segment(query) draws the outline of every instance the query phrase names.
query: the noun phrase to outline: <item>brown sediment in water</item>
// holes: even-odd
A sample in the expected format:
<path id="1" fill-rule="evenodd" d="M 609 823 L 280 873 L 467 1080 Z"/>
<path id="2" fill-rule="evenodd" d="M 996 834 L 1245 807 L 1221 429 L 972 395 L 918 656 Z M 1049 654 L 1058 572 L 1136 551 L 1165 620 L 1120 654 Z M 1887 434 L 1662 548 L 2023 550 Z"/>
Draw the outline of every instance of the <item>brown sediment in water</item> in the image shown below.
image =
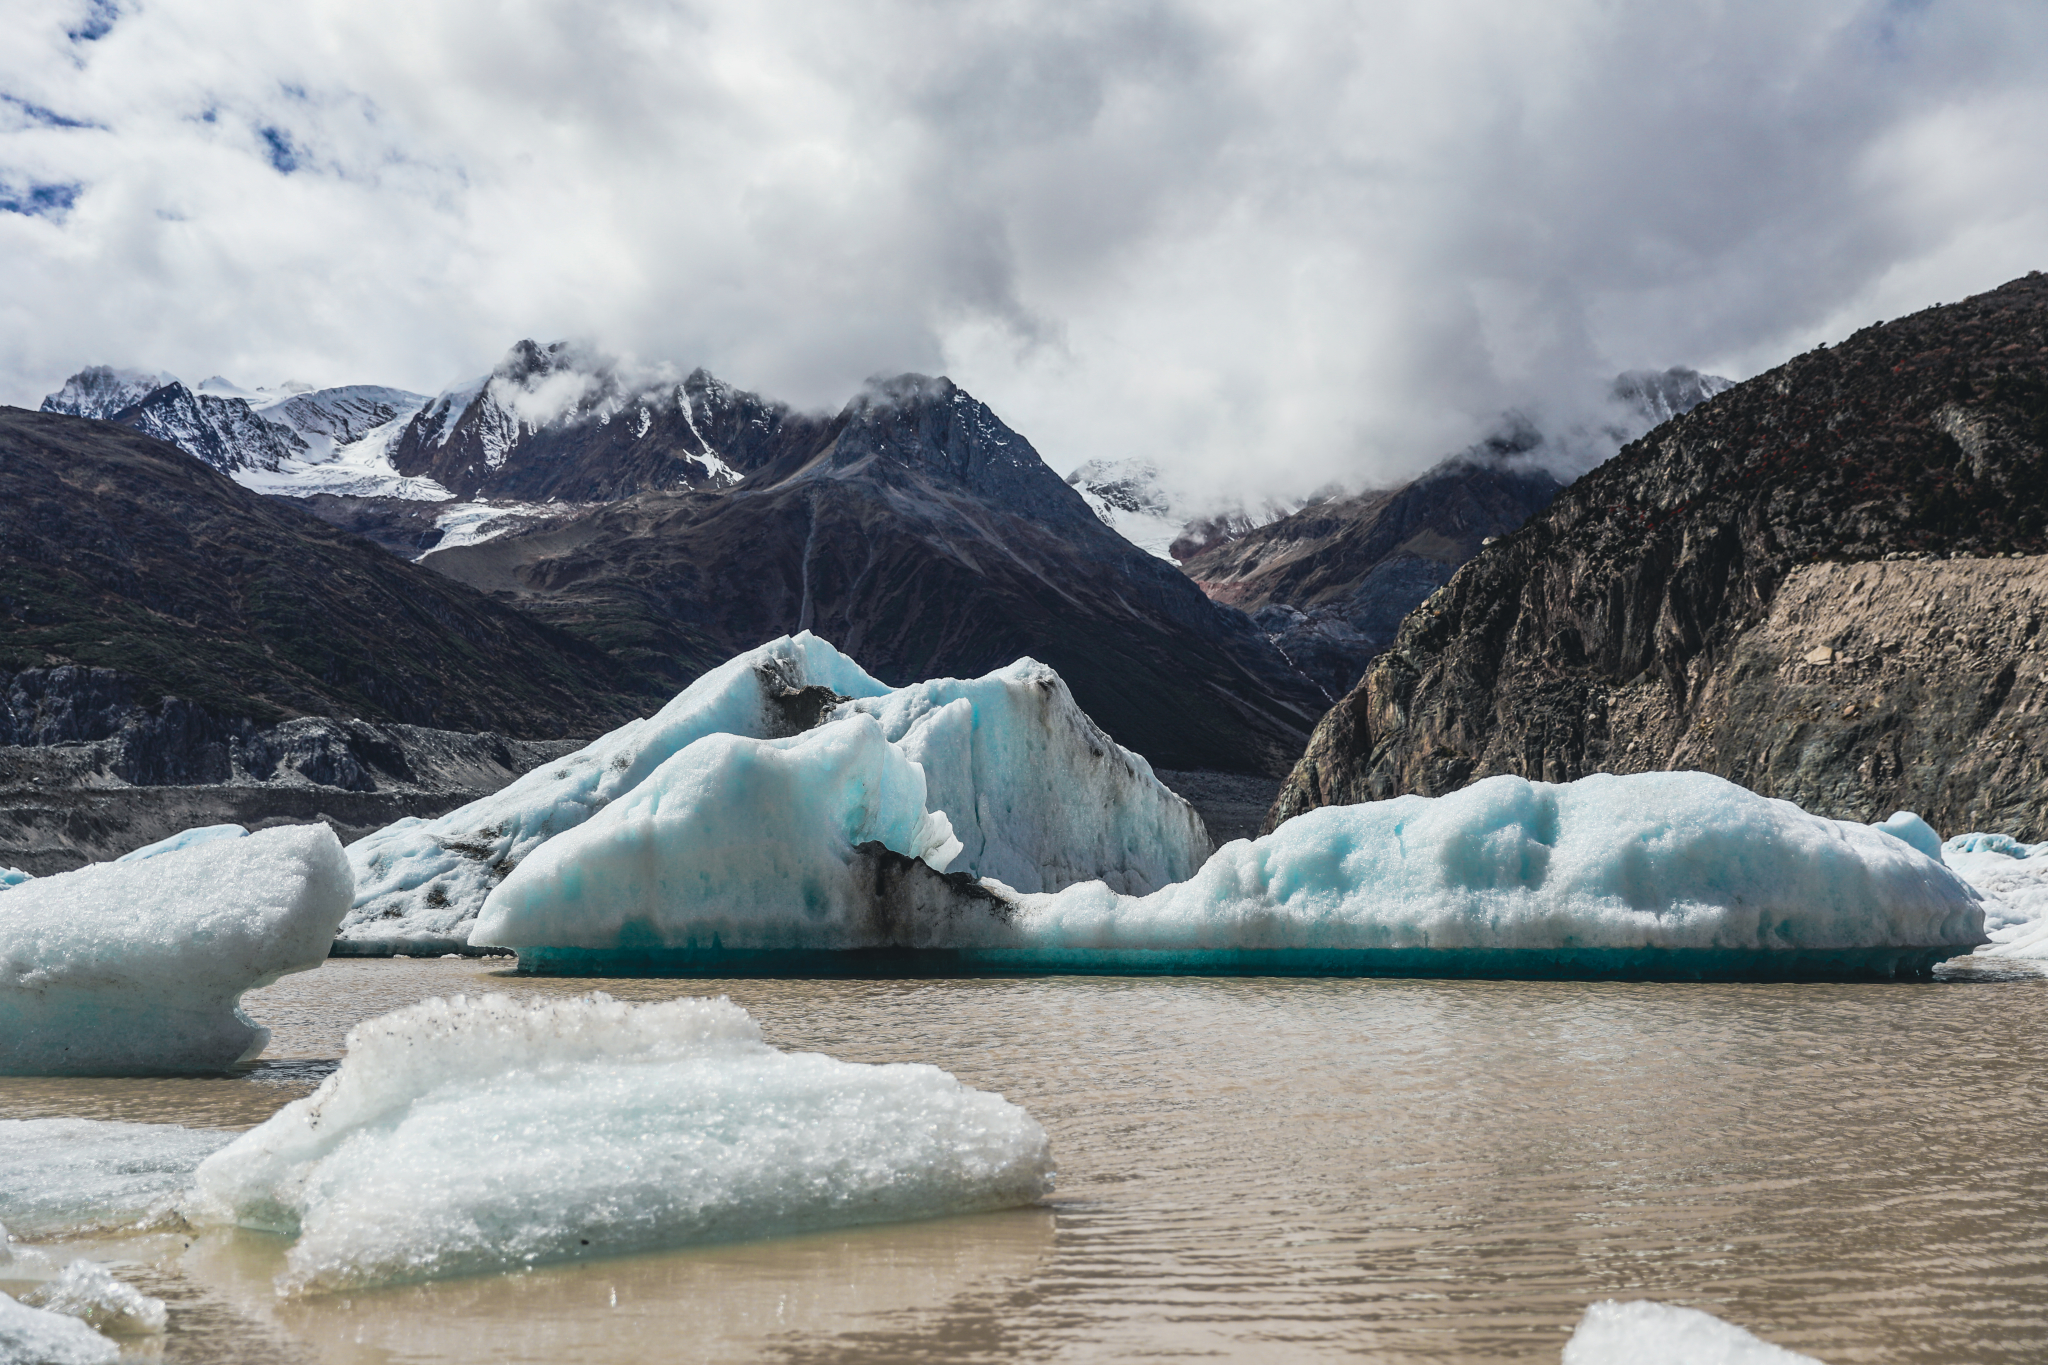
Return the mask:
<path id="1" fill-rule="evenodd" d="M 1119 979 L 594 981 L 515 977 L 488 961 L 337 961 L 250 995 L 246 1008 L 276 1033 L 262 1080 L 0 1081 L 0 1118 L 58 1115 L 242 1126 L 308 1089 L 353 1023 L 430 995 L 485 990 L 558 996 L 600 988 L 627 1000 L 725 993 L 759 1017 L 772 1042 L 858 1061 L 928 1061 L 1024 1105 L 1051 1130 L 1061 1181 L 1048 1209 L 641 1256 L 285 1304 L 270 1292 L 283 1243 L 243 1233 L 135 1242 L 130 1277 L 174 1301 L 166 1358 L 333 1361 L 966 1360 L 1277 1359 L 1554 1360 L 1570 1325 L 1592 1299 L 1650 1297 L 1702 1307 L 1833 1365 L 1884 1360 L 2030 1361 L 2048 1332 L 2048 1181 L 2038 1152 L 2048 979 L 1852 986 L 1281 979 Z"/>

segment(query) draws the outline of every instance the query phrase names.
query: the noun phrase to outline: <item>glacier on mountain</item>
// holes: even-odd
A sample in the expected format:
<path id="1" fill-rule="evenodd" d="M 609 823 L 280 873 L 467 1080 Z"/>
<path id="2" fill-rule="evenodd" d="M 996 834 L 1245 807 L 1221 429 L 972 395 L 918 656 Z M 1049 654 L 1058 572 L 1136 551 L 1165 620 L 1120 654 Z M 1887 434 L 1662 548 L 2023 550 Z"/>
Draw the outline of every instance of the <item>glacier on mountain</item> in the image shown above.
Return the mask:
<path id="1" fill-rule="evenodd" d="M 681 999 L 637 1006 L 596 995 L 521 1003 L 502 995 L 429 1000 L 353 1028 L 341 1066 L 319 1086 L 202 1162 L 183 1213 L 195 1225 L 236 1225 L 292 1236 L 280 1292 L 319 1293 L 673 1247 L 1012 1207 L 1037 1202 L 1052 1188 L 1053 1166 L 1045 1130 L 1021 1108 L 925 1064 L 864 1065 L 770 1047 L 754 1020 L 727 1000 Z"/>
<path id="2" fill-rule="evenodd" d="M 889 689 L 827 643 L 806 632 L 771 642 L 705 674 L 651 718 L 631 723 L 495 793 L 435 821 L 403 820 L 349 846 L 359 890 L 342 935 L 352 941 L 398 940 L 422 950 L 507 944 L 474 937 L 469 923 L 496 889 L 507 907 L 578 893 L 588 868 L 634 863 L 632 887 L 608 914 L 665 914 L 667 898 L 719 894 L 748 900 L 798 894 L 823 913 L 852 914 L 854 849 L 871 840 L 904 857 L 921 858 L 947 841 L 915 842 L 917 820 L 942 811 L 958 846 L 936 865 L 1043 891 L 1098 877 L 1125 891 L 1148 891 L 1193 874 L 1211 847 L 1198 815 L 1154 776 L 1144 759 L 1121 748 L 1086 717 L 1053 670 L 1028 659 L 974 680 L 943 679 Z M 894 813 L 903 801 L 913 817 L 906 825 Z"/>
<path id="3" fill-rule="evenodd" d="M 276 828 L 246 837 L 215 839 L 134 861 L 102 863 L 16 885 L 0 902 L 0 1075 L 219 1071 L 258 1053 L 269 1037 L 238 1008 L 242 993 L 288 973 L 320 966 L 353 894 L 347 858 L 331 830 L 319 824 Z"/>
<path id="4" fill-rule="evenodd" d="M 532 878 L 510 877 L 487 905 L 475 937 L 519 949 L 522 970 L 717 969 L 722 954 L 876 948 L 946 954 L 953 967 L 1081 972 L 1220 972 L 1572 977 L 1913 977 L 1985 941 L 1980 897 L 1936 859 L 1880 828 L 1818 817 L 1703 773 L 1651 773 L 1548 785 L 1500 775 L 1441 798 L 1410 797 L 1309 811 L 1261 839 L 1224 845 L 1189 879 L 1143 895 L 1121 894 L 1099 880 L 1032 895 L 1002 884 L 919 872 L 906 845 L 858 914 L 791 894 L 748 901 L 692 896 L 680 877 L 665 893 L 660 914 L 601 918 L 595 909 L 649 877 L 655 828 L 596 826 L 552 863 L 544 845 Z"/>

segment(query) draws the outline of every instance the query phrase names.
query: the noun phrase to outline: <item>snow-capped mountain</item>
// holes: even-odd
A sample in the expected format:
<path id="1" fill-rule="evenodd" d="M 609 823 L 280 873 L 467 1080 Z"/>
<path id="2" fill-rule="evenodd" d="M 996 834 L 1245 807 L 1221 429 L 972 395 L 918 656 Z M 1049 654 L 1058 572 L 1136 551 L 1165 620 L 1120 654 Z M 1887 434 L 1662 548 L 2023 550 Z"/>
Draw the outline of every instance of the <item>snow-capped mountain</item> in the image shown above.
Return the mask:
<path id="1" fill-rule="evenodd" d="M 1206 549 L 1282 518 L 1313 499 L 1268 499 L 1255 505 L 1229 498 L 1193 499 L 1164 481 L 1156 464 L 1140 459 L 1090 460 L 1069 473 L 1066 482 L 1077 490 L 1100 519 L 1132 543 L 1158 557 L 1179 564 Z"/>
<path id="2" fill-rule="evenodd" d="M 70 377 L 58 392 L 45 397 L 40 410 L 93 419 L 107 419 L 139 402 L 157 388 L 176 383 L 175 377 L 168 374 L 115 368 L 107 366 L 91 366 Z"/>
<path id="3" fill-rule="evenodd" d="M 440 394 L 418 412 L 392 444 L 392 466 L 410 476 L 432 479 L 463 497 L 485 496 L 533 501 L 598 502 L 663 489 L 716 489 L 736 483 L 787 415 L 787 408 L 735 389 L 699 368 L 678 381 L 672 370 L 634 367 L 571 342 L 540 345 L 523 339 L 489 375 Z"/>
<path id="4" fill-rule="evenodd" d="M 1615 399 L 1639 413 L 1647 423 L 1646 431 L 1687 412 L 1711 398 L 1735 386 L 1735 381 L 1683 367 L 1675 367 L 1662 371 L 1637 370 L 1625 372 L 1615 379 L 1612 392 Z"/>

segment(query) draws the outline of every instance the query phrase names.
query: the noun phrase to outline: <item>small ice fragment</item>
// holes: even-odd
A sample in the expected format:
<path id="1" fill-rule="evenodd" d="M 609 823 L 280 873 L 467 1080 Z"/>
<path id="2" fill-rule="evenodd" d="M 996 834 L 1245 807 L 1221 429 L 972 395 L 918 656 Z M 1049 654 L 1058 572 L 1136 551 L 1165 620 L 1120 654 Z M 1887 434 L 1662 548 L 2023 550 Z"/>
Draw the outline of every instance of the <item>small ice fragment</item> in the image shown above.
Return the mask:
<path id="1" fill-rule="evenodd" d="M 0 1291 L 0 1362 L 16 1365 L 111 1365 L 121 1354 L 117 1345 L 74 1317 L 25 1305 Z"/>
<path id="2" fill-rule="evenodd" d="M 1704 1312 L 1646 1300 L 1625 1303 L 1609 1300 L 1590 1305 L 1563 1351 L 1562 1365 L 1731 1365 L 1822 1365 L 1814 1358 L 1768 1343 L 1742 1328 Z"/>
<path id="3" fill-rule="evenodd" d="M 68 1119 L 0 1120 L 0 1215 L 17 1235 L 39 1238 L 152 1223 L 169 1216 L 171 1201 L 188 1186 L 198 1163 L 231 1140 L 235 1134 L 168 1125 Z"/>
<path id="4" fill-rule="evenodd" d="M 18 869 L 4 867 L 0 867 L 0 891 L 32 880 L 32 875 Z"/>
<path id="5" fill-rule="evenodd" d="M 112 1335 L 143 1335 L 164 1332 L 167 1320 L 166 1304 L 115 1278 L 106 1268 L 84 1259 L 71 1261 L 55 1279 L 49 1280 L 22 1296 L 22 1303 L 75 1317 L 100 1332 Z"/>

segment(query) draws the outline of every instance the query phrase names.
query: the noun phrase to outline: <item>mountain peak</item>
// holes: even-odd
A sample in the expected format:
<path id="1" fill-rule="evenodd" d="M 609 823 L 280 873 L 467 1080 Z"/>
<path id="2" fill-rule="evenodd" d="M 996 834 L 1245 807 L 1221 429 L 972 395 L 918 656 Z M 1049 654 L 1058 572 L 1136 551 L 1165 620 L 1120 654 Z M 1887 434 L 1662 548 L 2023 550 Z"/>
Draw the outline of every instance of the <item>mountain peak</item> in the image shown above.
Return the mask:
<path id="1" fill-rule="evenodd" d="M 87 367 L 72 375 L 58 391 L 45 397 L 41 405 L 41 411 L 104 420 L 139 402 L 155 389 L 179 382 L 170 374 L 96 365 Z"/>

